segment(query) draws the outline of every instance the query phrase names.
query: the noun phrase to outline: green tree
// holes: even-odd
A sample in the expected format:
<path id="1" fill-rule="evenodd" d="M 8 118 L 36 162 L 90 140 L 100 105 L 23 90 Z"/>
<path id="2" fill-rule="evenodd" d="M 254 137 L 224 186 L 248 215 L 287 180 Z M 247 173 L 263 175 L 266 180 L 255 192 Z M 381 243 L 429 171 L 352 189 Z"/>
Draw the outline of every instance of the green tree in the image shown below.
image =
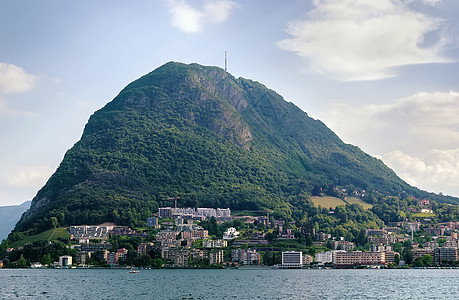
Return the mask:
<path id="1" fill-rule="evenodd" d="M 47 265 L 51 264 L 51 256 L 48 252 L 47 254 L 44 254 L 41 259 L 40 262 L 43 265 Z"/>
<path id="2" fill-rule="evenodd" d="M 431 266 L 433 262 L 433 257 L 431 255 L 427 254 L 422 257 L 422 258 L 424 266 Z"/>
<path id="3" fill-rule="evenodd" d="M 55 217 L 51 217 L 50 219 L 50 223 L 52 227 L 53 228 L 57 228 L 59 225 L 58 219 Z"/>
<path id="4" fill-rule="evenodd" d="M 22 254 L 21 255 L 17 262 L 17 267 L 20 268 L 27 268 L 28 266 L 27 260 L 26 260 Z"/>

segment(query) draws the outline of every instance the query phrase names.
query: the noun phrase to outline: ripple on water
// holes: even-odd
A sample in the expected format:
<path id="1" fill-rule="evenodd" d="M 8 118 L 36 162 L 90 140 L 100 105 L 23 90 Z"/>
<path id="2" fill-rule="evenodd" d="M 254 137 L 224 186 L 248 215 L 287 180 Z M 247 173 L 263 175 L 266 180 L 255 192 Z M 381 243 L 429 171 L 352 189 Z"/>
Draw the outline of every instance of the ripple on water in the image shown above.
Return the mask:
<path id="1" fill-rule="evenodd" d="M 459 293 L 459 270 L 143 270 L 134 276 L 122 270 L 11 270 L 1 269 L 0 274 L 0 299 L 127 299 L 294 299 L 421 299 L 455 299 Z"/>

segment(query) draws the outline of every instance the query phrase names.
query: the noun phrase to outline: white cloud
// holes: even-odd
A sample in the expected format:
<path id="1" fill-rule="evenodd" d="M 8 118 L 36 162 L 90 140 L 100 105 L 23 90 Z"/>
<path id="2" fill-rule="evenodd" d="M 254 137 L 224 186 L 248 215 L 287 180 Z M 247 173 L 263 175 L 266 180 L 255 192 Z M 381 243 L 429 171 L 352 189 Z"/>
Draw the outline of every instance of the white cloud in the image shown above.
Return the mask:
<path id="1" fill-rule="evenodd" d="M 187 4 L 183 1 L 178 2 L 174 2 L 170 11 L 172 19 L 172 26 L 173 26 L 184 32 L 190 33 L 199 32 L 202 30 L 202 24 L 205 14 L 193 8 Z"/>
<path id="2" fill-rule="evenodd" d="M 227 20 L 231 12 L 235 6 L 235 2 L 226 0 L 219 0 L 215 1 L 207 1 L 204 6 L 204 10 L 205 12 L 207 17 L 212 21 L 216 23 L 222 22 Z"/>
<path id="3" fill-rule="evenodd" d="M 24 92 L 30 90 L 33 86 L 36 80 L 35 76 L 26 73 L 23 68 L 10 64 L 0 62 L 0 93 L 7 94 L 17 93 Z"/>
<path id="4" fill-rule="evenodd" d="M 206 1 L 201 10 L 195 8 L 186 3 L 185 0 L 173 1 L 169 1 L 172 25 L 182 31 L 188 33 L 194 33 L 201 32 L 206 22 L 220 23 L 227 20 L 231 12 L 236 6 L 235 2 L 228 0 L 220 0 Z"/>
<path id="5" fill-rule="evenodd" d="M 374 104 L 355 107 L 348 104 L 336 103 L 330 111 L 322 115 L 321 119 L 344 140 L 361 147 L 372 154 L 377 155 L 403 179 L 419 188 L 459 195 L 459 188 L 457 184 L 459 180 L 459 117 L 459 92 L 451 91 L 450 92 L 418 93 L 412 96 L 396 100 L 392 103 L 378 105 Z"/>
<path id="6" fill-rule="evenodd" d="M 10 188 L 28 188 L 37 189 L 43 186 L 54 171 L 50 166 L 45 166 L 26 166 L 18 168 L 8 167 L 3 166 L 0 176 L 0 182 L 2 186 L 6 186 Z"/>
<path id="7" fill-rule="evenodd" d="M 293 37 L 279 41 L 278 46 L 307 59 L 314 70 L 334 78 L 347 81 L 366 80 L 373 80 L 396 76 L 395 67 L 413 64 L 447 62 L 438 53 L 445 40 L 438 31 L 442 28 L 442 20 L 427 15 L 413 10 L 407 5 L 413 0 L 380 0 L 376 1 L 360 0 L 313 0 L 315 8 L 308 13 L 306 20 L 289 22 L 287 32 Z M 427 33 L 438 33 L 437 40 L 428 40 L 429 47 L 424 47 Z M 425 0 L 431 4 L 435 4 L 439 1 Z"/>
<path id="8" fill-rule="evenodd" d="M 398 150 L 386 154 L 381 158 L 402 177 L 410 184 L 437 192 L 456 193 L 457 197 L 457 182 L 459 182 L 459 147 L 458 149 L 440 150 L 431 150 L 426 157 L 415 157 Z"/>
<path id="9" fill-rule="evenodd" d="M 450 148 L 455 148 L 459 143 L 459 92 L 451 91 L 449 92 L 437 92 L 431 93 L 421 92 L 409 97 L 399 99 L 389 104 L 374 104 L 357 107 L 342 103 L 335 103 L 330 111 L 324 113 L 321 117 L 331 128 L 351 140 L 363 136 L 391 136 L 391 143 L 400 147 L 408 141 L 417 145 L 427 145 L 416 147 L 429 149 L 441 147 L 445 149 Z M 434 143 L 437 147 L 428 147 Z"/>

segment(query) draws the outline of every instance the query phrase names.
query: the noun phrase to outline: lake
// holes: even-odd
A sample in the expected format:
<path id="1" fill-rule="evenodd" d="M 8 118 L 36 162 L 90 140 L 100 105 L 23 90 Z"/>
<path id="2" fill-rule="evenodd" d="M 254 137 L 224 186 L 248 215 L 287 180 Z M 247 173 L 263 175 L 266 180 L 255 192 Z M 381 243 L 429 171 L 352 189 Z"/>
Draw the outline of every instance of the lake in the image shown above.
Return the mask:
<path id="1" fill-rule="evenodd" d="M 239 270 L 235 269 L 221 270 L 166 269 L 156 270 L 142 270 L 137 274 L 130 274 L 127 270 L 111 269 L 0 269 L 0 299 L 459 299 L 459 269 L 422 269 L 376 270 L 372 269 L 356 270 L 315 269 L 307 270 Z"/>

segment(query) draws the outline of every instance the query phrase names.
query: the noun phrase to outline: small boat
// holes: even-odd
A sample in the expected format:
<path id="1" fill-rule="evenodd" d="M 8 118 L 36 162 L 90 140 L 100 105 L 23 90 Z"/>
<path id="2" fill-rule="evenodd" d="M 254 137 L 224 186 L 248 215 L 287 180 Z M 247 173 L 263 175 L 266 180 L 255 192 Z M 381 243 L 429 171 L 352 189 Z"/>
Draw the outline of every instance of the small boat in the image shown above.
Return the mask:
<path id="1" fill-rule="evenodd" d="M 128 272 L 131 273 L 139 273 L 139 271 L 137 270 L 132 269 Z"/>

